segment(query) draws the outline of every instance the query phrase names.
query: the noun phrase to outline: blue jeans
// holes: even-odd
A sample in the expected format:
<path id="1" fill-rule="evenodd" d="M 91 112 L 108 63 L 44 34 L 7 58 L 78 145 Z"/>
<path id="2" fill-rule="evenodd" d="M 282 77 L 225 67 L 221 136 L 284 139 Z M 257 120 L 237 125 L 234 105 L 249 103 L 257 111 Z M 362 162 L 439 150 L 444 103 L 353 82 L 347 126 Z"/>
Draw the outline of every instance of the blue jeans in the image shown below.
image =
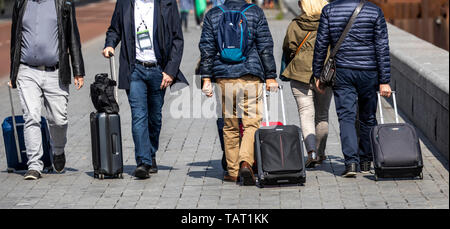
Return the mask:
<path id="1" fill-rule="evenodd" d="M 162 113 L 161 113 L 164 102 L 165 89 L 161 91 L 160 87 L 162 80 L 162 72 L 160 66 L 156 67 L 148 68 L 137 64 L 131 75 L 130 89 L 127 92 L 132 114 L 132 133 L 135 146 L 135 157 L 137 165 L 145 164 L 152 165 L 152 158 L 155 157 L 159 146 L 159 139 L 162 122 Z"/>
<path id="2" fill-rule="evenodd" d="M 338 68 L 337 71 L 335 87 L 333 87 L 336 109 L 339 120 L 341 143 L 346 165 L 353 163 L 358 163 L 366 161 L 372 161 L 372 153 L 370 143 L 370 132 L 373 127 L 377 125 L 376 115 L 377 107 L 377 91 L 379 86 L 378 79 L 378 71 L 366 71 L 350 69 Z M 359 124 L 360 128 L 359 137 L 359 144 L 355 125 L 357 112 L 359 107 Z"/>

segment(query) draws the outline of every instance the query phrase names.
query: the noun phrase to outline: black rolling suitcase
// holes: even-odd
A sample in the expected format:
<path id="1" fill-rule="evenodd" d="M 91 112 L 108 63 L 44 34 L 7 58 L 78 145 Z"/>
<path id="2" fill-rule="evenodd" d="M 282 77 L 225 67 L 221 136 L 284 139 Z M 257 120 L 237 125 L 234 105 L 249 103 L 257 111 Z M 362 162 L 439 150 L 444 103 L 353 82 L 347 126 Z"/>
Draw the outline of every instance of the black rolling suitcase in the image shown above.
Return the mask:
<path id="1" fill-rule="evenodd" d="M 90 118 L 92 152 L 92 157 L 94 172 L 94 178 L 104 179 L 105 176 L 122 178 L 123 168 L 122 143 L 120 115 L 118 113 L 95 112 L 91 113 Z M 111 75 L 113 80 L 116 81 L 114 57 L 110 54 Z M 115 103 L 117 103 L 117 88 L 115 88 L 113 94 L 114 92 Z"/>
<path id="2" fill-rule="evenodd" d="M 375 181 L 379 178 L 421 177 L 419 178 L 423 179 L 423 175 L 422 171 L 423 167 L 423 161 L 419 141 L 414 127 L 406 123 L 399 123 L 395 93 L 396 92 L 392 92 L 395 115 L 396 123 L 384 124 L 384 120 L 380 94 L 378 93 L 379 106 L 381 123 L 373 128 L 371 132 L 371 141 L 373 156 L 373 160 L 375 172 Z"/>
<path id="3" fill-rule="evenodd" d="M 260 187 L 267 185 L 274 185 L 286 183 L 295 184 L 303 184 L 306 180 L 306 173 L 304 163 L 303 141 L 300 127 L 293 125 L 286 125 L 286 118 L 284 104 L 283 91 L 281 85 L 279 90 L 281 98 L 283 117 L 283 125 L 270 125 L 268 117 L 267 100 L 266 98 L 267 94 L 264 84 L 263 89 L 264 111 L 265 113 L 266 125 L 257 130 L 255 134 L 255 152 L 258 174 L 258 182 Z"/>

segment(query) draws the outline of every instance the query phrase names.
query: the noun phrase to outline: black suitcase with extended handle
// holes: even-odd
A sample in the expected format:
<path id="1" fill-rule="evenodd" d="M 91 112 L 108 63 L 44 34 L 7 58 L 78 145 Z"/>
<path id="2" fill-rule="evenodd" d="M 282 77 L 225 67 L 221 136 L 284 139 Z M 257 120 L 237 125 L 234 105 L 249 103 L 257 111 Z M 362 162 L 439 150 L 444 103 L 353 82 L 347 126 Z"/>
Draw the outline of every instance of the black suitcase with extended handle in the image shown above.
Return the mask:
<path id="1" fill-rule="evenodd" d="M 395 92 L 392 93 L 395 115 L 396 123 L 384 124 L 384 120 L 380 94 L 378 93 L 379 106 L 381 123 L 373 128 L 371 132 L 371 140 L 375 173 L 375 181 L 380 178 L 419 177 L 423 180 L 423 175 L 422 171 L 423 167 L 423 160 L 419 141 L 414 127 L 406 123 L 399 123 L 396 100 Z"/>
<path id="2" fill-rule="evenodd" d="M 260 187 L 267 185 L 274 185 L 286 183 L 291 184 L 303 184 L 306 180 L 306 175 L 304 162 L 303 141 L 301 130 L 298 126 L 292 125 L 286 125 L 286 118 L 284 106 L 283 91 L 281 86 L 279 87 L 279 91 L 281 98 L 283 117 L 283 125 L 277 125 L 271 126 L 268 118 L 267 99 L 266 100 L 267 93 L 264 84 L 263 89 L 264 111 L 265 113 L 266 125 L 257 130 L 255 134 L 255 153 L 258 172 L 258 182 Z"/>
<path id="3" fill-rule="evenodd" d="M 120 115 L 117 113 L 93 112 L 90 116 L 91 137 L 92 151 L 92 158 L 94 170 L 94 178 L 104 179 L 105 176 L 122 178 L 123 168 L 122 143 Z M 114 56 L 110 53 L 110 61 L 112 80 L 117 81 L 115 70 Z M 114 88 L 114 97 L 117 102 L 117 88 Z M 118 111 L 118 109 L 113 109 L 112 112 Z M 111 93 L 110 89 L 108 93 Z M 107 96 L 111 98 L 111 95 Z"/>

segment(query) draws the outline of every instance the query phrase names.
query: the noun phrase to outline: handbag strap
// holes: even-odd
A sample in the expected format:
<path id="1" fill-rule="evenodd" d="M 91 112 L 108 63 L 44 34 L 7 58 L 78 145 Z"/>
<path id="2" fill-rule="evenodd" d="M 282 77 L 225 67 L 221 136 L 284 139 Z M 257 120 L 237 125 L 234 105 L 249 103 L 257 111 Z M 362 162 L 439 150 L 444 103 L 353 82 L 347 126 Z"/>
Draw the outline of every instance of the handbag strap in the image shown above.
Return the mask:
<path id="1" fill-rule="evenodd" d="M 295 54 L 296 56 L 299 52 L 301 48 L 307 40 L 311 33 L 311 31 L 309 31 L 306 36 L 301 43 L 297 49 Z"/>
<path id="2" fill-rule="evenodd" d="M 353 14 L 349 20 L 349 21 L 339 39 L 332 51 L 330 57 L 333 58 L 337 53 L 340 47 L 344 41 L 353 24 L 361 10 L 366 2 L 366 0 L 361 0 L 359 4 L 354 11 Z"/>

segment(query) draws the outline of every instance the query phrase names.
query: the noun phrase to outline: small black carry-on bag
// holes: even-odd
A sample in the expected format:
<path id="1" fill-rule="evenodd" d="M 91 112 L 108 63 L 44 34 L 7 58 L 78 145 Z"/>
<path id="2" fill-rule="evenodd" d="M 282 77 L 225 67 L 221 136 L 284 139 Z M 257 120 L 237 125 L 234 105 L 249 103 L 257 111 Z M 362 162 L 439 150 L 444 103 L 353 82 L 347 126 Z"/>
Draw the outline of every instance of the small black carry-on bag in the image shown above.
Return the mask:
<path id="1" fill-rule="evenodd" d="M 11 89 L 8 85 L 12 117 L 8 117 L 2 122 L 2 127 L 7 165 L 7 172 L 11 173 L 15 171 L 26 170 L 28 169 L 28 164 L 27 166 L 28 159 L 26 151 L 24 135 L 24 131 L 25 121 L 23 116 L 16 116 L 15 114 L 12 95 Z M 41 159 L 44 165 L 44 172 L 53 172 L 52 157 L 52 148 L 49 131 L 46 119 L 43 117 L 41 117 L 41 131 L 42 141 L 43 155 Z"/>
<path id="2" fill-rule="evenodd" d="M 268 96 L 265 85 L 263 87 L 263 96 L 265 119 L 265 125 L 257 130 L 255 134 L 255 152 L 258 174 L 257 174 L 260 188 L 265 186 L 263 185 L 274 185 L 286 183 L 291 184 L 303 184 L 306 180 L 306 174 L 304 162 L 303 143 L 301 130 L 298 126 L 292 125 L 286 125 L 286 118 L 282 85 L 279 87 L 279 91 L 281 99 L 283 118 L 283 125 L 270 125 L 267 104 L 267 100 L 266 96 Z"/>
<path id="3" fill-rule="evenodd" d="M 373 128 L 371 132 L 371 140 L 375 173 L 375 180 L 382 178 L 419 177 L 423 180 L 423 175 L 422 171 L 423 167 L 423 162 L 419 140 L 416 133 L 415 128 L 407 123 L 399 123 L 395 92 L 392 92 L 396 123 L 384 124 L 384 120 L 381 102 L 381 97 L 378 92 L 378 99 L 381 123 Z"/>
<path id="4" fill-rule="evenodd" d="M 123 168 L 122 145 L 120 116 L 118 113 L 118 105 L 116 109 L 104 109 L 102 108 L 96 112 L 92 112 L 90 116 L 91 137 L 92 149 L 92 156 L 94 171 L 94 178 L 104 179 L 106 176 L 115 178 L 116 177 L 122 178 Z M 99 79 L 99 81 L 91 85 L 91 96 L 93 96 L 92 91 L 103 92 L 109 94 L 102 95 L 96 94 L 99 98 L 112 97 L 116 99 L 109 105 L 117 103 L 117 88 L 115 85 L 108 85 L 114 87 L 114 90 L 106 89 L 108 90 L 95 90 L 95 84 L 101 82 L 109 82 L 104 79 Z M 112 80 L 116 83 L 117 79 L 115 69 L 115 64 L 114 57 L 110 52 L 110 64 Z M 107 74 L 98 74 L 102 77 L 107 77 Z M 99 102 L 94 102 L 98 107 Z M 112 112 L 111 114 L 104 111 Z M 109 93 L 114 93 L 113 96 Z"/>

